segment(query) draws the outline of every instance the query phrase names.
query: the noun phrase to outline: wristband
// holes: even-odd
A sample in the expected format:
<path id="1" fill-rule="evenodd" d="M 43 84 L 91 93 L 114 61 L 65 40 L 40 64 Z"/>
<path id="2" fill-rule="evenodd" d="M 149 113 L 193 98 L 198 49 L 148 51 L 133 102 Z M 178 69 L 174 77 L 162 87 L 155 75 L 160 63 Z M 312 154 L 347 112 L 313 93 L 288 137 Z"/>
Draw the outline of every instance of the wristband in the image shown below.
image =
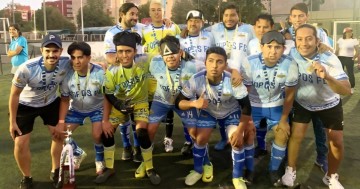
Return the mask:
<path id="1" fill-rule="evenodd" d="M 59 120 L 58 123 L 65 123 L 65 120 Z"/>

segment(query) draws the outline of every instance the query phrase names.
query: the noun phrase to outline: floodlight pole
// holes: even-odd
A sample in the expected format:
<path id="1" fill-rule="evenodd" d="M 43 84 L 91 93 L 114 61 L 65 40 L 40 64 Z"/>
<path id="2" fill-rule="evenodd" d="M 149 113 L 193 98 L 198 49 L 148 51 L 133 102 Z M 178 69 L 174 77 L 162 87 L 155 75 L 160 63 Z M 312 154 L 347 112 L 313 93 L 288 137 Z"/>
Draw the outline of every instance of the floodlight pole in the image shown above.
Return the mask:
<path id="1" fill-rule="evenodd" d="M 43 11 L 44 17 L 43 15 L 44 19 L 44 30 L 46 36 L 47 33 L 47 29 L 46 14 L 46 9 L 45 0 L 43 0 Z"/>

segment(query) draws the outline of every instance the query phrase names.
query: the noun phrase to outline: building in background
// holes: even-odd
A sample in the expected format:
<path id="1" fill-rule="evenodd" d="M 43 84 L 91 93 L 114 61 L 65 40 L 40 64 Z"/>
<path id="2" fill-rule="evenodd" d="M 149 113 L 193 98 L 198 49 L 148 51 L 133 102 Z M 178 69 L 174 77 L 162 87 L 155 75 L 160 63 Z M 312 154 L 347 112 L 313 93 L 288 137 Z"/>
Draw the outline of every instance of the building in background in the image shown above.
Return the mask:
<path id="1" fill-rule="evenodd" d="M 4 17 L 12 18 L 12 10 L 16 11 L 14 12 L 19 12 L 21 13 L 21 17 L 22 21 L 30 21 L 31 19 L 31 8 L 32 7 L 23 5 L 16 3 L 14 5 L 10 4 L 8 4 L 8 6 L 4 8 Z M 15 7 L 12 7 L 13 6 Z M 12 20 L 11 21 L 12 23 Z"/>

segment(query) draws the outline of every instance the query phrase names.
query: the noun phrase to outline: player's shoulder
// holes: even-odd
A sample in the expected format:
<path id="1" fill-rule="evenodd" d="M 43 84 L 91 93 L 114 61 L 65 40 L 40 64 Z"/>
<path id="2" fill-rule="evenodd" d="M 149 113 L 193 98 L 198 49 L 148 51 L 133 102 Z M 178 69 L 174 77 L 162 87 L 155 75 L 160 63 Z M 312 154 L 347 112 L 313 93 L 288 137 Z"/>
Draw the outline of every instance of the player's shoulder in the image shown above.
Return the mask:
<path id="1" fill-rule="evenodd" d="M 204 70 L 206 69 L 202 70 L 198 72 L 192 76 L 194 79 L 197 79 L 202 77 L 206 75 L 206 70 Z"/>
<path id="2" fill-rule="evenodd" d="M 252 61 L 250 62 L 257 61 L 259 58 L 259 54 L 254 54 L 252 55 L 251 55 L 247 57 L 248 61 Z"/>
<path id="3" fill-rule="evenodd" d="M 28 60 L 24 63 L 19 66 L 21 67 L 25 67 L 29 69 L 30 69 L 38 65 L 39 65 L 39 61 L 41 60 L 41 57 L 35 57 L 37 58 L 33 58 Z"/>

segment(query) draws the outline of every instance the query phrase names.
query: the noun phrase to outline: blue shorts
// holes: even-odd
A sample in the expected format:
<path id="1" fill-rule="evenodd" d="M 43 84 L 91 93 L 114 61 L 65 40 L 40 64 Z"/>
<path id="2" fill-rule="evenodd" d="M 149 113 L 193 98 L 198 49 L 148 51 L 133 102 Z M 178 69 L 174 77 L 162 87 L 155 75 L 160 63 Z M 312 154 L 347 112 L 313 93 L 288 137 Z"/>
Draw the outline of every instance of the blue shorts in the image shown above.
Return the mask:
<path id="1" fill-rule="evenodd" d="M 258 129 L 260 128 L 260 121 L 265 118 L 267 123 L 267 130 L 271 130 L 274 126 L 278 125 L 279 121 L 280 121 L 283 110 L 283 106 L 278 106 L 276 107 L 263 108 L 257 107 L 252 107 L 252 116 L 255 127 Z"/>
<path id="2" fill-rule="evenodd" d="M 157 101 L 153 101 L 151 107 L 149 118 L 149 123 L 159 123 L 165 118 L 166 118 L 168 111 L 172 110 L 176 112 L 181 119 L 181 120 L 186 127 L 194 127 L 196 124 L 197 116 L 197 112 L 195 108 L 191 108 L 191 109 L 185 111 L 175 108 L 175 105 L 167 105 Z"/>
<path id="3" fill-rule="evenodd" d="M 232 113 L 226 117 L 222 119 L 217 119 L 212 116 L 207 112 L 202 110 L 199 115 L 196 125 L 197 128 L 214 128 L 216 125 L 218 123 L 220 127 L 225 127 L 225 128 L 230 125 L 233 125 L 238 126 L 240 121 L 240 117 L 241 113 L 240 110 L 236 111 Z"/>
<path id="4" fill-rule="evenodd" d="M 96 110 L 89 113 L 81 113 L 74 110 L 69 110 L 67 114 L 65 119 L 65 123 L 78 124 L 83 125 L 86 117 L 89 117 L 92 123 L 97 122 L 101 122 L 103 117 L 103 109 L 99 110 Z"/>

